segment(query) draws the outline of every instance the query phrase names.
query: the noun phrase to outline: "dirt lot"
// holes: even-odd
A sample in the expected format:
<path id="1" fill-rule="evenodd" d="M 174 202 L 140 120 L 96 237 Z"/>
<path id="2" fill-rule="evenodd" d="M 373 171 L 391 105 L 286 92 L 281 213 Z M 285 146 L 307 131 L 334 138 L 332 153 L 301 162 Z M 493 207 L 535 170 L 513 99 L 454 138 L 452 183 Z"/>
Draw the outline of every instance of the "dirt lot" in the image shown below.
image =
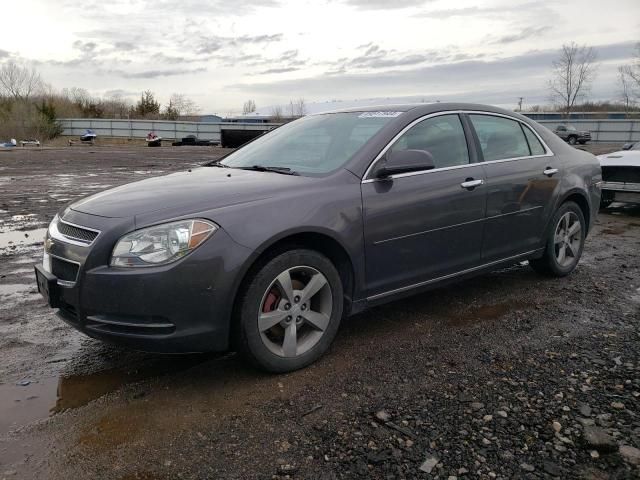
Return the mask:
<path id="1" fill-rule="evenodd" d="M 288 478 L 313 479 L 362 478 L 560 478 L 615 479 L 639 478 L 640 437 L 640 206 L 616 206 L 600 216 L 576 273 L 565 279 L 545 279 L 523 264 L 363 313 L 346 321 L 331 352 L 317 364 L 297 373 L 272 377 L 252 370 L 232 355 L 159 356 L 118 350 L 83 336 L 61 322 L 41 301 L 33 284 L 32 264 L 40 260 L 43 228 L 57 210 L 74 199 L 110 186 L 190 167 L 225 153 L 215 148 L 145 148 L 123 147 L 78 147 L 0 152 L 0 479 L 67 478 L 123 479 Z M 613 146 L 596 146 L 597 153 L 611 150 Z"/>

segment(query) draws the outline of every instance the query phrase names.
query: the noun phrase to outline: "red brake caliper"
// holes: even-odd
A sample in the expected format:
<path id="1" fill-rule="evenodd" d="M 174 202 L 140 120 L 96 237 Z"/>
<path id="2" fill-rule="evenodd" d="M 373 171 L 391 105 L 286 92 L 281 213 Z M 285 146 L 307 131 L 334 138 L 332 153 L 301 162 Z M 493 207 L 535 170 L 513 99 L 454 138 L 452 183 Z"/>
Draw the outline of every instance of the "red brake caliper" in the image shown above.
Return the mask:
<path id="1" fill-rule="evenodd" d="M 267 313 L 275 310 L 276 309 L 281 298 L 280 294 L 277 288 L 273 287 L 270 291 L 267 296 L 263 304 L 262 311 L 263 313 Z"/>

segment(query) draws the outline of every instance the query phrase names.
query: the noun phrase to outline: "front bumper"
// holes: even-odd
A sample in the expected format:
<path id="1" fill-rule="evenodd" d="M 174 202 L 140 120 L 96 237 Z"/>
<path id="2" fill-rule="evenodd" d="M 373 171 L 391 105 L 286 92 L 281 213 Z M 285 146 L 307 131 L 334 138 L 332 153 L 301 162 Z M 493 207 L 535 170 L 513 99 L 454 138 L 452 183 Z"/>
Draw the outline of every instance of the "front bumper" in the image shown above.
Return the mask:
<path id="1" fill-rule="evenodd" d="M 602 182 L 601 186 L 604 198 L 609 201 L 613 201 L 627 203 L 636 203 L 640 202 L 640 183 L 615 182 L 609 181 L 607 182 Z"/>
<path id="2" fill-rule="evenodd" d="M 68 210 L 62 219 L 103 232 L 90 247 L 57 240 L 48 241 L 48 254 L 55 258 L 67 260 L 79 264 L 76 282 L 58 281 L 51 304 L 58 307 L 58 315 L 71 326 L 91 337 L 139 350 L 170 353 L 220 351 L 228 349 L 233 300 L 242 266 L 249 256 L 251 251 L 236 243 L 221 229 L 190 254 L 176 262 L 164 266 L 140 268 L 116 268 L 108 266 L 113 245 L 125 233 L 133 229 L 129 221 L 121 219 L 107 219 Z"/>

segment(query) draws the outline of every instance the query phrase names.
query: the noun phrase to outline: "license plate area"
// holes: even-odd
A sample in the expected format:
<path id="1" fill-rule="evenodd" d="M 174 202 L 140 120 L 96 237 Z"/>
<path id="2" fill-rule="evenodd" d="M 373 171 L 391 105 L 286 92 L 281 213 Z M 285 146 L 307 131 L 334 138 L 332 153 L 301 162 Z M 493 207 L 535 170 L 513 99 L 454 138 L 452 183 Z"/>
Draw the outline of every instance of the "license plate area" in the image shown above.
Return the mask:
<path id="1" fill-rule="evenodd" d="M 34 266 L 38 290 L 39 292 L 47 302 L 50 307 L 55 308 L 60 308 L 60 292 L 56 277 L 49 272 L 45 271 L 43 267 L 39 265 Z"/>

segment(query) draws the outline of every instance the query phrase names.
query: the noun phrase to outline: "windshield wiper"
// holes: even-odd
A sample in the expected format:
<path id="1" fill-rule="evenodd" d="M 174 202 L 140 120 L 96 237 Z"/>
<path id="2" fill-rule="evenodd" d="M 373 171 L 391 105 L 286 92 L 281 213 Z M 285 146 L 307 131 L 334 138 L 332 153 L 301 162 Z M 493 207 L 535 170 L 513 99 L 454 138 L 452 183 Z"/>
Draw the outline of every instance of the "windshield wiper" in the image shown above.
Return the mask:
<path id="1" fill-rule="evenodd" d="M 251 170 L 263 172 L 270 172 L 288 175 L 299 175 L 299 173 L 287 167 L 255 165 L 249 167 L 235 167 L 244 170 Z"/>

